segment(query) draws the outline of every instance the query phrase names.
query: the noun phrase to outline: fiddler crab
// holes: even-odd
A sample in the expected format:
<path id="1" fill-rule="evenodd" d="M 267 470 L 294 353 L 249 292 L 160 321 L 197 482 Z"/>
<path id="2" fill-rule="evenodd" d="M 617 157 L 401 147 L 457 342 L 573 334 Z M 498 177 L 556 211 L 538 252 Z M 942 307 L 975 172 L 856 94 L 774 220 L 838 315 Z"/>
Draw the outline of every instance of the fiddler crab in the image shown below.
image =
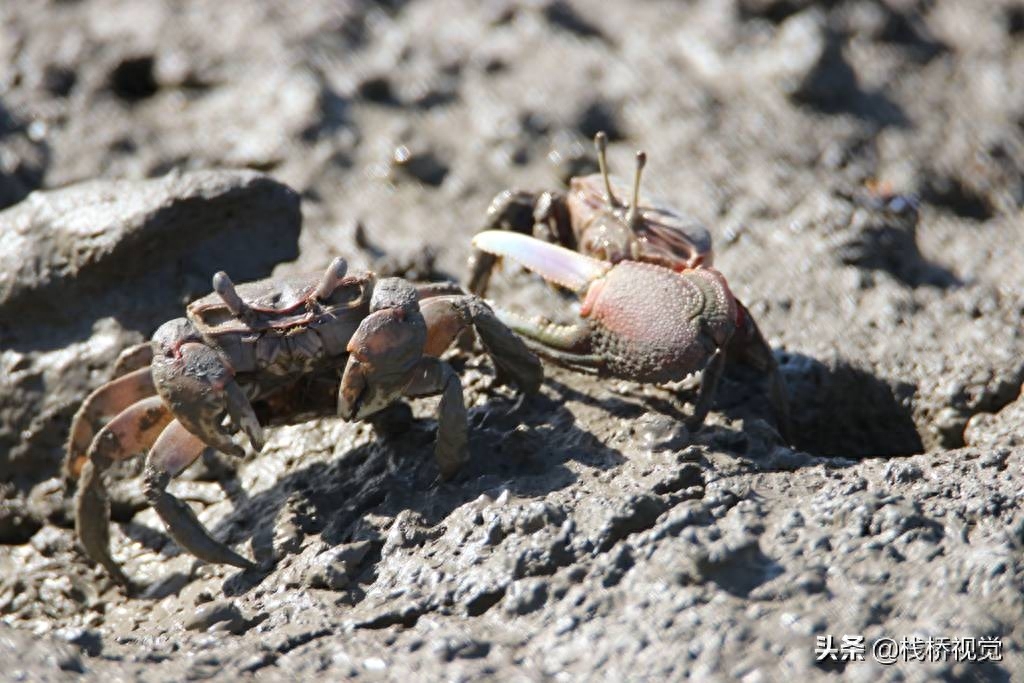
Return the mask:
<path id="1" fill-rule="evenodd" d="M 733 295 L 723 275 L 713 267 L 711 236 L 704 226 L 684 220 L 674 210 L 641 202 L 640 182 L 647 155 L 638 151 L 630 202 L 622 202 L 625 192 L 608 177 L 605 134 L 595 136 L 600 173 L 571 179 L 568 193 L 504 191 L 492 201 L 484 229 L 474 237 L 468 287 L 474 294 L 485 297 L 491 273 L 499 257 L 507 257 L 550 282 L 573 291 L 583 300 L 575 323 L 563 326 L 542 318 L 527 319 L 503 310 L 497 313 L 508 326 L 526 338 L 530 348 L 543 357 L 571 370 L 646 383 L 674 382 L 702 370 L 700 390 L 687 425 L 692 432 L 700 427 L 708 414 L 727 358 L 746 364 L 770 377 L 772 398 L 781 434 L 788 440 L 788 397 L 773 352 L 746 307 Z"/>
<path id="2" fill-rule="evenodd" d="M 485 302 L 451 284 L 415 285 L 398 278 L 377 279 L 373 273 L 348 274 L 346 262 L 338 257 L 321 275 L 267 280 L 235 285 L 223 271 L 213 277 L 214 292 L 189 304 L 186 317 L 169 321 L 156 330 L 151 342 L 126 350 L 119 365 L 121 374 L 89 395 L 74 417 L 68 442 L 65 477 L 78 483 L 75 510 L 76 533 L 87 554 L 126 587 L 133 585 L 110 554 L 109 504 L 103 481 L 104 472 L 115 462 L 148 450 L 144 473 L 145 495 L 177 543 L 202 560 L 249 569 L 256 565 L 209 535 L 189 506 L 166 491 L 169 481 L 193 463 L 207 447 L 236 456 L 245 452 L 231 437 L 242 431 L 256 452 L 264 446 L 263 427 L 252 405 L 270 402 L 278 420 L 289 417 L 273 400 L 311 377 L 335 383 L 337 413 L 349 421 L 369 417 L 403 397 L 440 395 L 435 455 L 442 477 L 451 477 L 467 459 L 467 416 L 458 375 L 439 356 L 463 330 L 474 329 L 501 374 L 527 393 L 537 392 L 543 377 L 540 362 L 521 340 L 504 326 Z"/>

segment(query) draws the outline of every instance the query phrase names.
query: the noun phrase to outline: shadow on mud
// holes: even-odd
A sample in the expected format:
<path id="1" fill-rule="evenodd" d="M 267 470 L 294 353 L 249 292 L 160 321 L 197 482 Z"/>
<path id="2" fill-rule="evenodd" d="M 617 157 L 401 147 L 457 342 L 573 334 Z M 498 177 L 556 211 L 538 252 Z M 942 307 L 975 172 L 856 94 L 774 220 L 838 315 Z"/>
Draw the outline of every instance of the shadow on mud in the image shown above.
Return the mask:
<path id="1" fill-rule="evenodd" d="M 793 438 L 795 447 L 820 456 L 851 458 L 907 456 L 924 452 L 923 444 L 913 420 L 911 403 L 915 390 L 912 384 L 884 380 L 865 370 L 843 361 L 830 366 L 803 354 L 786 352 L 781 354 L 780 365 L 790 391 Z"/>
<path id="2" fill-rule="evenodd" d="M 519 401 L 496 395 L 485 405 L 469 410 L 471 459 L 453 481 L 439 482 L 433 455 L 436 421 L 398 417 L 396 429 L 378 429 L 378 437 L 324 462 L 317 462 L 283 476 L 270 488 L 252 496 L 239 483 L 225 457 L 207 459 L 208 476 L 220 484 L 234 510 L 210 530 L 214 536 L 236 547 L 248 540 L 249 550 L 263 570 L 238 572 L 225 580 L 224 591 L 230 595 L 243 594 L 258 586 L 274 570 L 274 563 L 298 552 L 302 543 L 274 537 L 283 525 L 293 525 L 296 539 L 316 535 L 333 547 L 367 540 L 371 546 L 348 590 L 348 599 L 358 601 L 360 592 L 375 572 L 384 540 L 377 527 L 365 522 L 369 514 L 395 518 L 406 510 L 416 514 L 426 528 L 434 529 L 456 509 L 486 493 L 494 496 L 506 489 L 518 497 L 540 497 L 573 484 L 578 476 L 564 464 L 572 459 L 597 470 L 609 470 L 623 463 L 624 456 L 578 425 L 566 402 L 594 405 L 627 422 L 654 411 L 678 421 L 686 418 L 682 405 L 694 398 L 685 390 L 663 396 L 619 394 L 598 398 L 549 377 L 546 385 L 556 393 L 554 398 L 541 394 Z M 688 438 L 694 443 L 709 443 L 766 467 L 792 469 L 820 464 L 817 456 L 850 459 L 903 456 L 924 451 L 910 413 L 911 385 L 894 386 L 864 370 L 845 363 L 830 366 L 802 354 L 779 353 L 780 366 L 790 391 L 793 446 L 804 453 L 776 463 L 782 444 L 765 379 L 748 368 L 731 367 L 723 377 L 714 409 L 743 424 L 740 429 L 710 424 Z M 183 552 L 161 531 L 130 521 L 121 528 L 130 538 L 168 557 Z M 160 577 L 143 597 L 157 600 L 179 590 L 193 578 L 181 573 Z M 724 589 L 741 596 L 760 583 L 745 575 Z M 762 581 L 774 573 L 766 557 L 757 557 L 758 566 L 764 565 Z"/>
<path id="3" fill-rule="evenodd" d="M 379 434 L 374 440 L 332 458 L 286 474 L 270 488 L 250 496 L 230 471 L 216 472 L 216 479 L 233 505 L 232 513 L 209 529 L 214 537 L 237 547 L 246 541 L 261 571 L 240 571 L 225 579 L 225 595 L 241 595 L 253 589 L 274 571 L 274 561 L 298 552 L 298 548 L 281 548 L 275 534 L 282 524 L 293 524 L 302 536 L 317 535 L 331 547 L 368 539 L 375 549 L 361 563 L 359 574 L 373 573 L 384 538 L 364 521 L 368 514 L 395 517 L 407 509 L 419 515 L 427 526 L 435 527 L 459 507 L 486 493 L 496 496 L 505 488 L 515 496 L 539 497 L 573 484 L 577 477 L 564 463 L 574 459 L 596 469 L 611 469 L 625 460 L 621 455 L 575 425 L 575 417 L 559 402 L 538 394 L 518 403 L 506 398 L 493 398 L 484 406 L 469 410 L 471 459 L 453 480 L 440 483 L 433 455 L 435 420 L 416 420 L 399 434 Z M 127 536 L 166 558 L 184 552 L 163 532 L 132 521 L 121 527 Z M 192 577 L 179 573 L 160 576 L 139 598 L 160 599 L 181 589 Z M 358 576 L 349 590 L 357 592 L 362 581 Z M 202 564 L 197 559 L 191 573 Z"/>

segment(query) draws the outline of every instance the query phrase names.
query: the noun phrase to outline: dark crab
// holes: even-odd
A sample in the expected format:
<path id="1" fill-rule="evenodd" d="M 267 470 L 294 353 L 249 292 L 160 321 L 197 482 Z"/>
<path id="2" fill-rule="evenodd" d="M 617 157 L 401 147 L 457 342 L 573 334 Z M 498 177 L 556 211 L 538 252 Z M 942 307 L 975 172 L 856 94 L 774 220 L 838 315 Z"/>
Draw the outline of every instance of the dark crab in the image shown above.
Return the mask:
<path id="1" fill-rule="evenodd" d="M 660 383 L 681 380 L 693 372 L 703 371 L 701 389 L 688 425 L 692 430 L 704 423 L 727 358 L 748 365 L 769 377 L 780 430 L 788 439 L 788 398 L 773 352 L 746 307 L 733 296 L 723 275 L 712 267 L 713 255 L 710 234 L 704 226 L 684 219 L 672 209 L 640 201 L 640 178 L 647 156 L 639 151 L 629 204 L 619 199 L 626 193 L 608 178 L 605 135 L 599 132 L 595 139 L 601 173 L 572 179 L 568 193 L 505 191 L 492 200 L 485 229 L 474 238 L 468 287 L 474 293 L 484 297 L 497 258 L 508 257 L 556 284 L 576 292 L 583 299 L 578 322 L 571 326 L 556 325 L 544 319 L 529 320 L 501 311 L 500 316 L 512 329 L 525 336 L 536 353 L 573 370 L 643 382 Z"/>
<path id="2" fill-rule="evenodd" d="M 79 479 L 75 508 L 76 531 L 85 551 L 123 585 L 131 585 L 109 551 L 109 506 L 102 475 L 113 463 L 148 450 L 144 476 L 147 497 L 179 545 L 205 561 L 252 569 L 253 563 L 211 537 L 188 506 L 165 490 L 170 480 L 194 462 L 207 447 L 238 456 L 245 452 L 231 437 L 242 431 L 256 452 L 264 445 L 263 427 L 253 404 L 268 407 L 273 421 L 288 421 L 289 402 L 284 399 L 298 382 L 316 381 L 334 388 L 338 414 L 350 421 L 369 417 L 403 396 L 441 395 L 435 453 L 442 477 L 451 477 L 467 459 L 467 420 L 460 380 L 449 364 L 438 357 L 464 329 L 474 328 L 502 376 L 512 379 L 525 392 L 536 392 L 543 377 L 540 363 L 520 339 L 505 327 L 483 301 L 452 286 L 415 286 L 398 278 L 377 279 L 372 273 L 349 275 L 344 260 L 336 259 L 322 275 L 257 281 L 235 287 L 223 271 L 213 277 L 213 293 L 188 305 L 187 316 L 162 324 L 150 343 L 127 350 L 118 365 L 118 376 L 92 393 L 73 417 L 64 472 L 69 480 Z"/>

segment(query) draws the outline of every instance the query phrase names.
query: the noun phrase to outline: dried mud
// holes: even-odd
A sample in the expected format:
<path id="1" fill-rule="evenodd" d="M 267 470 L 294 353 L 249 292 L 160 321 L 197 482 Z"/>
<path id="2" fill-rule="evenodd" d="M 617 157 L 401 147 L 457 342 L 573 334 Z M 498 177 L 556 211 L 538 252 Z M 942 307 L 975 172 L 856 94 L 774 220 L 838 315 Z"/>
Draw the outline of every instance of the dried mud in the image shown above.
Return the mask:
<path id="1" fill-rule="evenodd" d="M 0 470 L 0 666 L 10 680 L 363 679 L 636 680 L 1012 680 L 1024 676 L 1024 328 L 1024 11 L 1015 1 L 749 0 L 628 3 L 435 0 L 265 3 L 79 1 L 0 4 Z M 729 370 L 705 428 L 690 435 L 678 417 L 694 383 L 668 390 L 593 379 L 548 367 L 543 392 L 525 400 L 497 384 L 485 355 L 453 351 L 469 405 L 471 462 L 454 481 L 439 483 L 432 455 L 435 400 L 416 401 L 374 426 L 327 417 L 272 429 L 264 452 L 238 461 L 209 456 L 171 485 L 218 537 L 260 562 L 259 572 L 205 565 L 180 551 L 145 504 L 135 462 L 112 476 L 114 555 L 148 590 L 129 599 L 78 550 L 59 469 L 69 418 L 86 393 L 107 379 L 119 350 L 146 337 L 224 269 L 237 281 L 322 268 L 333 257 L 417 276 L 458 278 L 491 196 L 504 188 L 549 189 L 595 167 L 589 137 L 608 131 L 614 172 L 627 176 L 637 147 L 649 151 L 645 187 L 711 227 L 719 266 L 773 345 L 792 397 L 793 445 L 781 440 L 765 384 L 739 367 Z M 1002 638 L 1001 661 L 816 662 L 815 636 Z M 567 302 L 522 273 L 509 268 L 495 279 L 494 298 L 515 309 L 548 312 Z"/>

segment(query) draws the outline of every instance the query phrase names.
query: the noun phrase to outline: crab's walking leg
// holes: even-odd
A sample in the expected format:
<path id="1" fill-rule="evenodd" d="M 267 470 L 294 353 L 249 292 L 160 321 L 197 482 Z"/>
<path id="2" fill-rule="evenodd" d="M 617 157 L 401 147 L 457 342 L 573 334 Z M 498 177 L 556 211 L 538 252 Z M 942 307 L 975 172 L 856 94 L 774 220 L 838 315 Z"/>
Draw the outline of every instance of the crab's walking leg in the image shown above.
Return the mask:
<path id="1" fill-rule="evenodd" d="M 435 456 L 443 479 L 448 479 L 456 473 L 468 459 L 467 436 L 467 414 L 463 397 L 463 388 L 460 380 L 449 364 L 436 358 L 424 357 L 416 367 L 413 381 L 406 387 L 405 394 L 411 397 L 441 395 L 437 416 L 438 428 L 435 446 Z"/>
<path id="2" fill-rule="evenodd" d="M 100 424 L 104 417 L 115 415 L 136 402 L 156 394 L 149 367 L 147 366 L 124 375 L 98 388 L 89 395 L 74 416 L 70 432 L 64 469 L 64 477 L 70 481 L 78 478 L 86 461 L 86 454 Z"/>
<path id="3" fill-rule="evenodd" d="M 112 377 L 119 377 L 133 371 L 149 366 L 153 357 L 153 350 L 151 342 L 147 341 L 124 349 L 119 355 L 115 362 Z"/>
<path id="4" fill-rule="evenodd" d="M 427 324 L 428 334 L 424 355 L 438 357 L 463 330 L 470 327 L 475 329 L 488 353 L 501 374 L 511 378 L 521 390 L 527 393 L 537 392 L 543 379 L 543 369 L 538 359 L 525 343 L 508 328 L 485 302 L 474 296 L 448 296 L 428 299 L 421 302 L 420 309 Z"/>
<path id="5" fill-rule="evenodd" d="M 771 347 L 761 332 L 746 306 L 737 300 L 742 319 L 742 323 L 731 338 L 728 347 L 728 354 L 731 361 L 737 361 L 753 368 L 763 374 L 770 376 L 772 401 L 780 433 L 786 443 L 791 443 L 789 400 L 789 394 Z"/>
<path id="6" fill-rule="evenodd" d="M 169 481 L 195 461 L 206 447 L 205 443 L 175 420 L 163 432 L 157 440 L 147 458 L 144 477 L 146 496 L 165 524 L 170 534 L 178 544 L 200 559 L 211 563 L 226 564 L 245 569 L 255 568 L 255 564 L 235 552 L 225 545 L 213 539 L 199 521 L 191 507 L 165 490 Z"/>
<path id="7" fill-rule="evenodd" d="M 718 348 L 714 352 L 702 373 L 700 389 L 694 407 L 692 416 L 686 422 L 687 429 L 694 432 L 700 429 L 712 406 L 718 384 L 725 367 L 726 353 L 722 348 Z"/>
<path id="8" fill-rule="evenodd" d="M 138 401 L 121 412 L 100 430 L 89 449 L 86 462 L 81 473 L 80 489 L 75 500 L 75 513 L 76 533 L 88 556 L 105 567 L 115 580 L 124 585 L 131 585 L 128 579 L 110 555 L 109 516 L 109 502 L 103 482 L 103 474 L 116 461 L 126 459 L 147 449 L 171 420 L 172 416 L 158 396 L 153 396 Z"/>

